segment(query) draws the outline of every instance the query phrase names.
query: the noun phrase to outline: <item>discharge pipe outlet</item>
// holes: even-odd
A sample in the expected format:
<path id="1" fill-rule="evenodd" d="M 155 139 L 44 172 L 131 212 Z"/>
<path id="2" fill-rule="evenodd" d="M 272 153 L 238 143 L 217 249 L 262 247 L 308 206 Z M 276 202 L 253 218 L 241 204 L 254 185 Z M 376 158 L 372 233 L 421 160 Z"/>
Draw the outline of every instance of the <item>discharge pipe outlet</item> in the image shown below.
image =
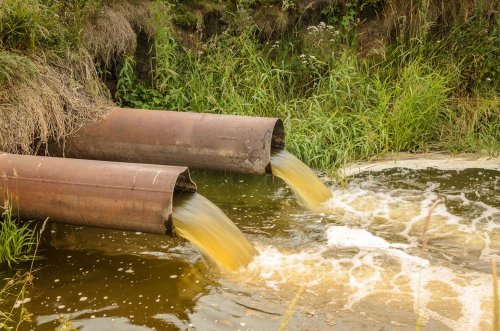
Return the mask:
<path id="1" fill-rule="evenodd" d="M 193 168 L 218 170 L 257 174 L 263 174 L 270 171 L 271 149 L 284 149 L 284 126 L 280 119 L 270 118 L 183 112 L 114 108 L 105 118 L 98 122 L 88 123 L 68 139 L 63 145 L 51 146 L 49 150 L 52 155 L 76 158 L 186 166 Z"/>
<path id="2" fill-rule="evenodd" d="M 0 154 L 0 201 L 7 199 L 12 202 L 14 210 L 23 218 L 42 220 L 48 217 L 51 221 L 74 224 L 159 234 L 172 234 L 172 200 L 175 191 L 196 191 L 196 185 L 191 181 L 188 169 L 183 167 L 98 161 L 6 154 Z"/>

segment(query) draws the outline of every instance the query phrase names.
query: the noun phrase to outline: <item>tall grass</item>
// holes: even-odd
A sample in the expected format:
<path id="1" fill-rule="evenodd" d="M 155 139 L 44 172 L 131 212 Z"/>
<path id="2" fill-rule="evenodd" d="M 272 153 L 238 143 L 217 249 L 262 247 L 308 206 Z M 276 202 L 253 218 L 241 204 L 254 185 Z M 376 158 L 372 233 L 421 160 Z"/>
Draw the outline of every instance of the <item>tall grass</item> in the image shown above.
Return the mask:
<path id="1" fill-rule="evenodd" d="M 493 290 L 493 330 L 496 331 L 500 331 L 500 303 L 498 291 L 498 282 L 496 266 L 496 261 L 492 260 L 492 268 Z"/>
<path id="2" fill-rule="evenodd" d="M 127 89 L 117 95 L 122 104 L 134 107 L 228 114 L 281 117 L 286 123 L 287 147 L 312 167 L 332 171 L 348 161 L 371 158 L 390 151 L 414 152 L 432 150 L 459 152 L 485 150 L 492 155 L 499 151 L 498 99 L 497 92 L 477 98 L 478 91 L 470 91 L 470 80 L 489 80 L 496 75 L 494 32 L 481 30 L 492 24 L 492 19 L 484 18 L 493 11 L 474 11 L 466 22 L 449 20 L 442 30 L 436 28 L 434 11 L 438 3 L 429 0 L 417 5 L 394 7 L 393 15 L 399 15 L 406 10 L 411 12 L 411 30 L 399 25 L 397 17 L 391 17 L 393 27 L 401 30 L 395 42 L 387 45 L 378 57 L 361 58 L 356 47 L 356 30 L 360 25 L 360 12 L 369 6 L 368 1 L 357 1 L 339 11 L 336 4 L 326 8 L 321 13 L 329 24 L 321 22 L 303 29 L 299 24 L 271 39 L 252 23 L 251 10 L 258 4 L 240 6 L 225 18 L 226 29 L 193 48 L 184 47 L 169 14 L 174 8 L 155 12 L 156 35 L 152 50 L 153 83 L 137 82 L 127 61 L 118 80 L 127 83 Z M 464 106 L 463 99 L 482 100 L 479 109 Z M 474 56 L 486 59 L 488 63 L 479 65 Z M 452 7 L 439 10 L 454 10 L 462 5 L 454 2 Z M 479 36 L 486 46 L 482 47 L 473 40 Z"/>
<path id="3" fill-rule="evenodd" d="M 11 307 L 6 310 L 0 312 L 0 329 L 7 330 L 18 330 L 23 322 L 31 322 L 32 314 L 25 308 L 25 303 L 29 301 L 27 297 L 29 288 L 33 282 L 34 262 L 38 252 L 39 243 L 47 222 L 46 219 L 41 227 L 39 232 L 35 234 L 33 230 L 26 230 L 31 233 L 28 237 L 35 242 L 29 245 L 30 251 L 23 252 L 22 258 L 15 261 L 17 262 L 30 260 L 29 270 L 23 273 L 17 271 L 13 277 L 3 279 L 3 283 L 0 287 L 0 307 Z M 5 215 L 12 215 L 12 208 L 6 208 L 10 211 Z M 18 232 L 18 236 L 22 237 L 23 233 Z M 9 216 L 10 220 L 13 217 Z"/>
<path id="4" fill-rule="evenodd" d="M 167 66 L 157 61 L 155 71 L 168 76 L 149 87 L 137 83 L 128 94 L 142 95 L 138 99 L 126 101 L 125 105 L 185 111 L 280 117 L 286 122 L 287 148 L 311 166 L 325 170 L 334 170 L 348 161 L 370 158 L 389 151 L 418 151 L 427 150 L 431 144 L 441 140 L 443 128 L 450 118 L 451 83 L 456 79 L 457 71 L 451 67 L 446 70 L 439 70 L 417 55 L 411 54 L 396 67 L 389 62 L 372 64 L 359 59 L 354 50 L 335 45 L 330 53 L 326 54 L 322 44 L 317 42 L 325 34 L 332 35 L 329 30 L 320 25 L 309 32 L 310 44 L 300 46 L 292 41 L 261 44 L 252 29 L 236 33 L 228 31 L 208 41 L 202 54 L 185 53 L 179 54 L 179 47 L 171 46 L 175 40 L 168 38 L 168 47 L 159 47 L 155 44 L 156 58 L 169 59 Z M 130 81 L 130 75 L 122 74 L 120 81 Z M 162 29 L 168 29 L 168 23 Z"/>
<path id="5" fill-rule="evenodd" d="M 1 215 L 0 234 L 0 264 L 7 264 L 10 268 L 14 264 L 25 261 L 30 261 L 33 257 L 33 252 L 37 241 L 36 230 L 28 223 L 21 224 L 15 220 L 13 213 L 12 207 L 10 204 L 6 204 Z"/>

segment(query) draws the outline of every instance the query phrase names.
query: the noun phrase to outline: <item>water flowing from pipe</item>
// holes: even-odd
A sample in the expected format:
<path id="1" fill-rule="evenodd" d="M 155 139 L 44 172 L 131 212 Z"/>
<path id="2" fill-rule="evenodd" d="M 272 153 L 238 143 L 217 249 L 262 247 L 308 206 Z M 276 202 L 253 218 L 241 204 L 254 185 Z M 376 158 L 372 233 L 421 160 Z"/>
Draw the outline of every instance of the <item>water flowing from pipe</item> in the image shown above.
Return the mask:
<path id="1" fill-rule="evenodd" d="M 223 211 L 210 201 L 201 195 L 196 193 L 184 193 L 178 195 L 174 198 L 173 217 L 173 223 L 177 234 L 188 240 L 199 249 L 208 264 L 214 263 L 220 270 L 235 271 L 249 264 L 257 253 L 253 246 L 235 224 L 225 215 Z"/>
<path id="2" fill-rule="evenodd" d="M 323 203 L 331 198 L 331 193 L 328 189 L 312 170 L 306 165 L 290 153 L 284 150 L 279 150 L 272 156 L 271 165 L 273 175 L 283 179 L 292 190 L 297 198 L 298 202 L 310 209 L 319 209 Z"/>

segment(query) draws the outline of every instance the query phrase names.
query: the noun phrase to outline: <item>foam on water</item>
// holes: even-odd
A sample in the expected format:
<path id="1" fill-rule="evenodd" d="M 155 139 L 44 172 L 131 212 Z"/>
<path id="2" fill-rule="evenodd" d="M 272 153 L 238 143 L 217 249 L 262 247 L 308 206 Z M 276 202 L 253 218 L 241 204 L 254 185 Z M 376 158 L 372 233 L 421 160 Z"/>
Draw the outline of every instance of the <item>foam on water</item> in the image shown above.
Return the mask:
<path id="1" fill-rule="evenodd" d="M 244 279 L 257 287 L 266 286 L 290 301 L 298 288 L 305 287 L 302 302 L 303 308 L 318 307 L 326 312 L 346 310 L 366 312 L 367 316 L 384 321 L 388 318 L 404 321 L 403 325 L 414 326 L 421 317 L 425 323 L 441 329 L 464 330 L 490 329 L 492 317 L 492 278 L 488 268 L 491 258 L 499 260 L 500 246 L 500 210 L 497 204 L 474 199 L 469 194 L 477 195 L 482 194 L 480 181 L 470 193 L 441 187 L 439 182 L 415 183 L 409 178 L 403 187 L 389 188 L 379 180 L 384 174 L 376 174 L 373 178 L 367 177 L 352 180 L 346 189 L 332 188 L 332 198 L 325 203 L 322 216 L 325 221 L 343 225 L 328 224 L 324 229 L 324 240 L 286 251 L 282 248 L 271 246 L 258 246 L 259 254 L 246 269 Z M 420 246 L 423 224 L 432 205 L 438 199 L 444 200 L 432 212 L 427 233 L 428 251 L 422 252 Z"/>
<path id="2" fill-rule="evenodd" d="M 391 243 L 364 230 L 340 226 L 330 226 L 325 231 L 326 243 L 296 253 L 286 253 L 273 246 L 259 247 L 260 253 L 246 269 L 245 279 L 252 279 L 256 286 L 266 286 L 283 295 L 292 295 L 296 287 L 305 286 L 306 293 L 305 305 L 324 300 L 326 310 L 336 306 L 342 309 L 367 311 L 372 314 L 393 314 L 392 309 L 397 309 L 399 314 L 405 315 L 410 324 L 419 316 L 423 316 L 425 324 L 430 318 L 453 330 L 471 330 L 488 326 L 491 319 L 491 276 L 475 272 L 463 272 L 444 266 L 434 265 L 427 259 L 407 253 L 400 245 Z"/>
<path id="3" fill-rule="evenodd" d="M 389 234 L 396 237 L 404 243 L 414 247 L 418 246 L 424 222 L 433 203 L 438 199 L 445 201 L 437 205 L 432 214 L 427 235 L 429 242 L 439 244 L 442 240 L 466 251 L 477 253 L 482 261 L 488 261 L 492 258 L 498 259 L 500 247 L 500 209 L 480 201 L 472 201 L 463 194 L 445 194 L 438 192 L 439 186 L 432 183 L 422 190 L 397 189 L 393 190 L 381 190 L 371 178 L 361 181 L 354 181 L 350 183 L 347 189 L 335 188 L 332 193 L 334 197 L 324 204 L 331 212 L 331 218 L 341 218 L 344 223 L 358 226 L 373 231 L 382 235 Z M 474 210 L 473 217 L 465 215 L 454 215 L 447 206 L 454 201 L 458 201 L 461 206 L 469 206 Z"/>

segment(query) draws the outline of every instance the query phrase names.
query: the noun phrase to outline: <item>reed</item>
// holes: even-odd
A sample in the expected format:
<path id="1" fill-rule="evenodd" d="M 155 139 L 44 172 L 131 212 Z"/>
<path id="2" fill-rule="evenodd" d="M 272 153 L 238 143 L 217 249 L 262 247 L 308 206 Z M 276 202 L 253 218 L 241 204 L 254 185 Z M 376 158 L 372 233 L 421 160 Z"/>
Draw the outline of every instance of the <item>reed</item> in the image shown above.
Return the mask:
<path id="1" fill-rule="evenodd" d="M 297 304 L 299 299 L 303 292 L 306 286 L 302 285 L 301 285 L 296 292 L 294 297 L 290 303 L 285 313 L 278 329 L 278 331 L 283 331 L 288 329 L 288 324 L 293 314 L 295 307 Z"/>
<path id="2" fill-rule="evenodd" d="M 496 261 L 492 259 L 492 268 L 493 290 L 493 330 L 495 331 L 499 331 L 500 329 L 500 305 L 498 291 L 498 281 L 496 267 Z"/>
<path id="3" fill-rule="evenodd" d="M 0 289 L 0 304 L 12 303 L 11 308 L 7 311 L 0 312 L 0 328 L 8 331 L 13 330 L 18 330 L 21 324 L 27 322 L 31 322 L 31 314 L 24 306 L 28 292 L 29 287 L 33 284 L 34 262 L 37 256 L 39 244 L 48 220 L 47 218 L 42 224 L 41 228 L 36 234 L 32 233 L 35 242 L 33 246 L 29 246 L 32 248 L 31 254 L 29 260 L 27 255 L 25 255 L 26 260 L 30 261 L 29 270 L 23 273 L 16 272 L 14 276 L 10 278 L 8 278 Z M 18 313 L 15 314 L 16 309 Z"/>
<path id="4" fill-rule="evenodd" d="M 427 251 L 427 247 L 428 237 L 427 235 L 429 226 L 433 211 L 437 206 L 439 203 L 444 202 L 440 199 L 436 199 L 429 209 L 428 214 L 424 222 L 423 228 L 421 236 L 421 252 L 424 253 Z"/>
<path id="5" fill-rule="evenodd" d="M 31 260 L 34 256 L 33 251 L 36 246 L 36 231 L 30 223 L 21 224 L 14 219 L 13 211 L 11 205 L 7 203 L 4 207 L 0 224 L 0 264 L 6 264 L 10 267 L 17 263 Z"/>

